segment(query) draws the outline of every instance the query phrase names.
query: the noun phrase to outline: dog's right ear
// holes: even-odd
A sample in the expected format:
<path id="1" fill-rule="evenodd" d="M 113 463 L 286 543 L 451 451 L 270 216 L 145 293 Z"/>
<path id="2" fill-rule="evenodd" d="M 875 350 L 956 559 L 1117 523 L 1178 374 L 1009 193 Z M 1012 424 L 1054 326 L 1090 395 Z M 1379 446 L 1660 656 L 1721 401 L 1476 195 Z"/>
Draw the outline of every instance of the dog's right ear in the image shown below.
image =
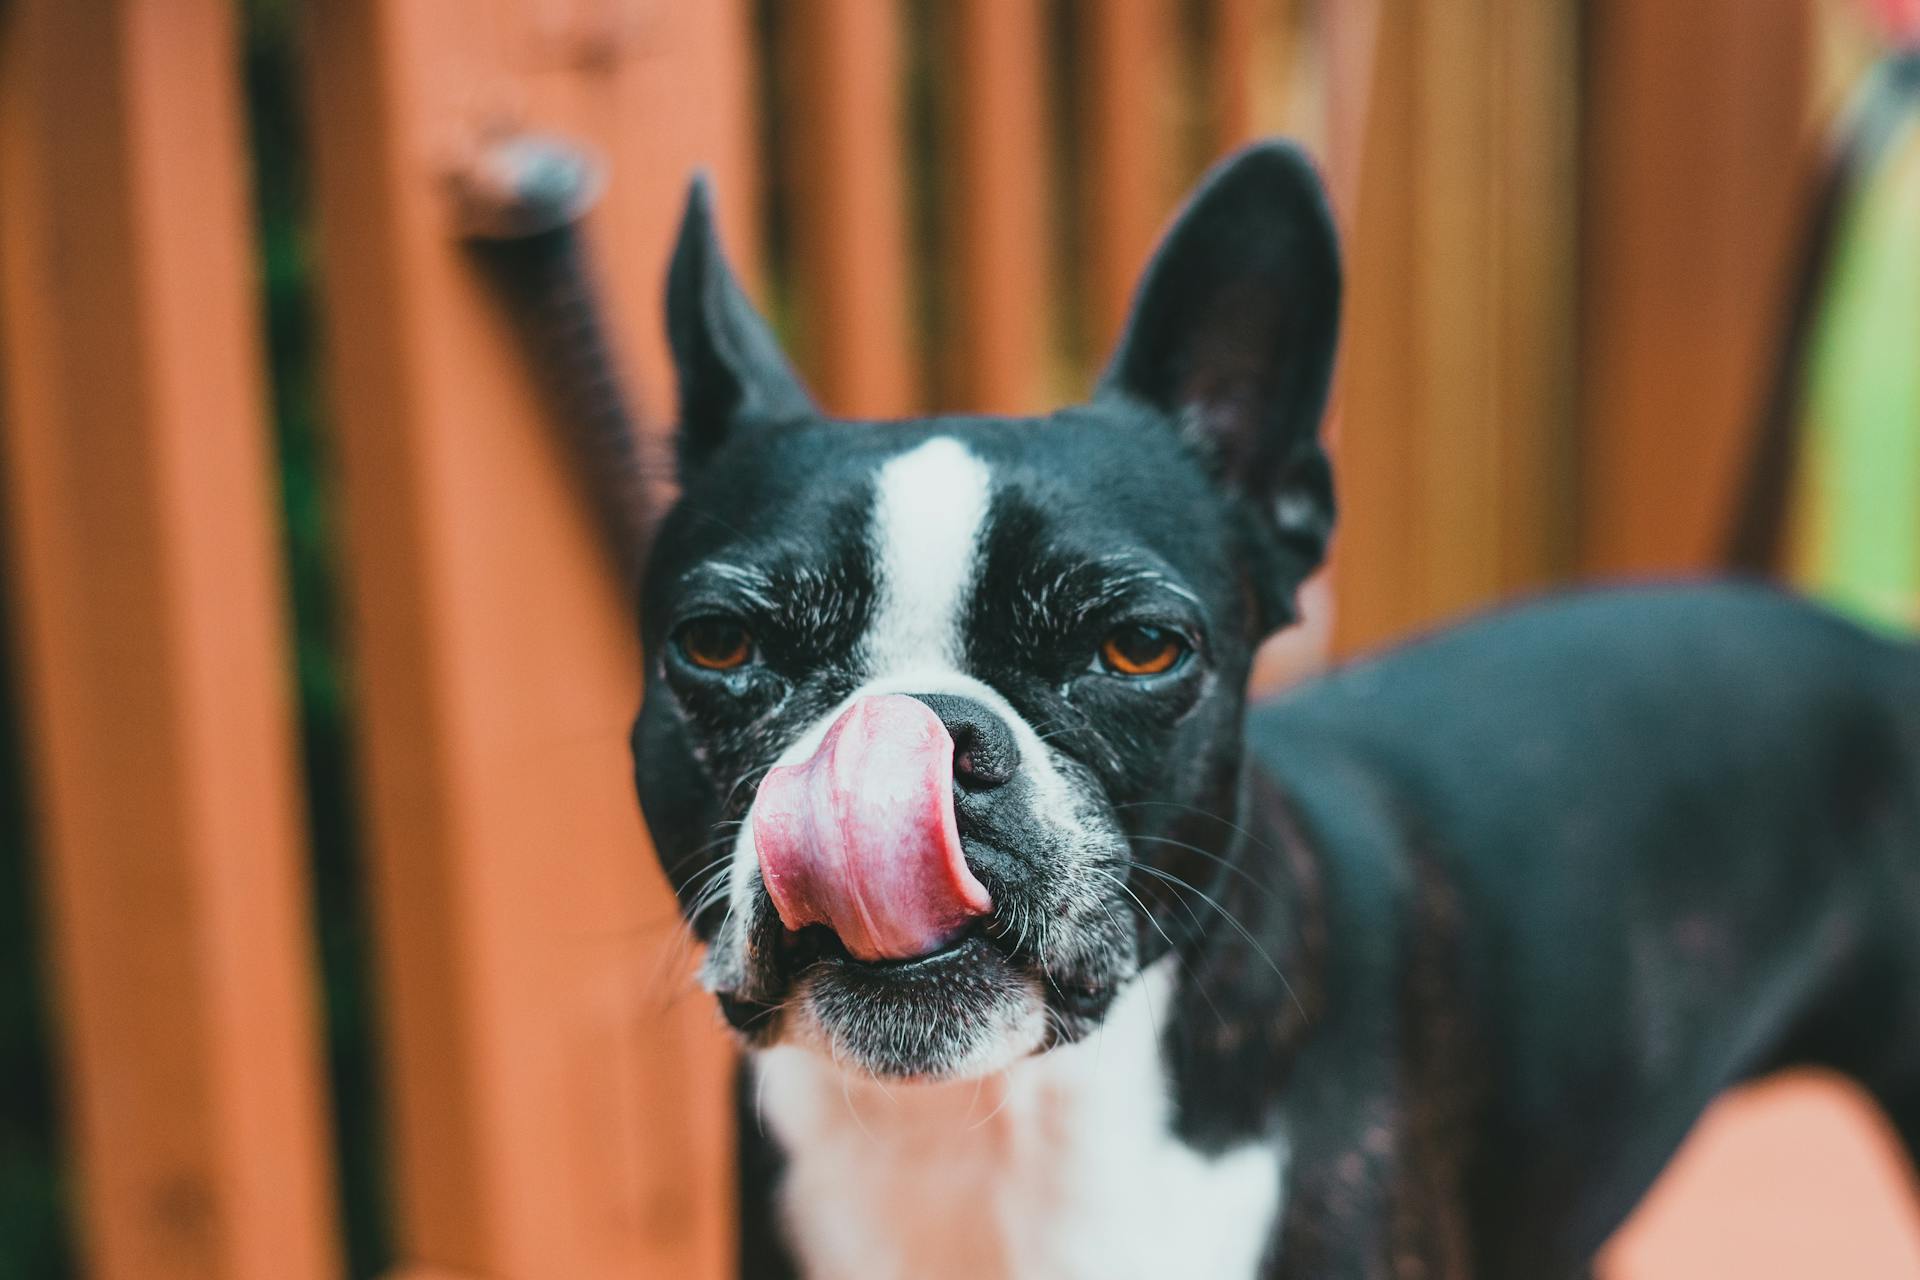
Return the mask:
<path id="1" fill-rule="evenodd" d="M 679 384 L 678 462 L 683 475 L 703 462 L 737 426 L 747 421 L 780 421 L 814 416 L 818 411 L 776 340 L 735 279 L 719 243 L 708 180 L 702 174 L 694 179 L 668 274 L 666 300 L 667 330 Z"/>
<path id="2" fill-rule="evenodd" d="M 1223 489 L 1244 499 L 1258 535 L 1252 563 L 1264 621 L 1269 630 L 1292 619 L 1294 590 L 1324 559 L 1335 515 L 1330 468 L 1318 434 L 1333 372 L 1341 290 L 1336 230 L 1323 186 L 1307 156 L 1288 144 L 1273 142 L 1250 146 L 1216 166 L 1172 226 L 1145 272 L 1130 319 L 1099 390 L 1157 410 L 1197 448 Z"/>

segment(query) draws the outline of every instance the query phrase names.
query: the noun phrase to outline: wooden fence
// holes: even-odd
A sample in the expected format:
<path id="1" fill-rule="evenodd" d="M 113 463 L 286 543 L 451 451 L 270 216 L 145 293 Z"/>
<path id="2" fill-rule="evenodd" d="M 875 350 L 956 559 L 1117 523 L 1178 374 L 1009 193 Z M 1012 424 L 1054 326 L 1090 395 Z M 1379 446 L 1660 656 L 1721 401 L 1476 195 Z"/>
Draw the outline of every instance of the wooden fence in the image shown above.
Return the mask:
<path id="1" fill-rule="evenodd" d="M 1327 158 L 1348 232 L 1353 291 L 1337 423 L 1346 526 L 1306 638 L 1275 669 L 1372 643 L 1477 603 L 1582 573 L 1703 565 L 1724 522 L 1769 342 L 1801 175 L 1814 19 L 1805 0 L 1469 0 L 1442 6 L 1375 0 L 317 0 L 305 7 L 300 72 L 310 128 L 329 446 L 354 695 L 398 1274 L 416 1280 L 720 1276 L 732 1257 L 728 1053 L 699 997 L 631 797 L 624 742 L 641 669 L 626 600 L 609 577 L 509 319 L 456 239 L 444 188 L 449 170 L 500 130 L 555 130 L 599 149 L 612 180 L 588 228 L 630 367 L 656 420 L 672 415 L 658 311 L 665 249 L 692 169 L 715 174 L 727 241 L 782 321 L 825 404 L 849 414 L 1034 409 L 1085 387 L 1171 202 L 1212 154 L 1258 132 L 1301 133 Z M 315 1280 L 343 1273 L 316 997 L 306 851 L 235 0 L 17 0 L 0 7 L 0 401 L 7 569 L 84 1271 L 103 1280 Z M 1657 1240 L 1620 1264 L 1624 1276 L 1674 1275 Z"/>

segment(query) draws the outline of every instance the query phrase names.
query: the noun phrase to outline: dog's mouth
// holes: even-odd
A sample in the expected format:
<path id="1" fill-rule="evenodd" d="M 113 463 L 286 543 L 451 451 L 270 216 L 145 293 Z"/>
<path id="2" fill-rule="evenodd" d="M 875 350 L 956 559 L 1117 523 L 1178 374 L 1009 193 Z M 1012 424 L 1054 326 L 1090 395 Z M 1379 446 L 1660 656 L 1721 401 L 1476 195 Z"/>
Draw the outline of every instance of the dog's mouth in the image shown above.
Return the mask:
<path id="1" fill-rule="evenodd" d="M 985 704 L 952 696 L 873 694 L 854 699 L 759 780 L 736 837 L 730 912 L 710 950 L 704 977 L 731 1022 L 752 1045 L 809 1044 L 847 1068 L 882 1077 L 949 1079 L 988 1072 L 1096 1025 L 1139 950 L 1125 901 L 1126 840 L 1087 782 L 1071 786 L 1036 741 L 1016 749 L 1012 732 Z"/>
<path id="2" fill-rule="evenodd" d="M 740 939 L 717 938 L 709 955 L 707 980 L 731 1026 L 751 1045 L 797 1044 L 820 1051 L 844 1068 L 877 1077 L 902 1080 L 950 1080 L 988 1074 L 1030 1055 L 1079 1038 L 1097 1025 L 1134 966 L 1135 942 L 1126 913 L 1105 905 L 1083 913 L 1071 902 L 1045 909 L 1016 892 L 1000 894 L 1006 909 L 974 922 L 932 952 L 905 958 L 864 958 L 853 955 L 839 935 L 823 924 L 788 930 L 765 898 Z"/>
<path id="3" fill-rule="evenodd" d="M 907 960 L 865 961 L 828 950 L 809 966 L 795 988 L 798 1011 L 793 1032 L 797 1040 L 811 1041 L 836 1061 L 875 1076 L 899 1079 L 945 1079 L 985 1073 L 1045 1047 L 1047 1022 L 1042 999 L 1028 975 L 982 931 L 972 930 L 935 952 Z"/>
<path id="4" fill-rule="evenodd" d="M 794 1043 L 817 1049 L 842 1066 L 878 1077 L 900 1079 L 946 1079 L 986 1072 L 1047 1047 L 1049 1023 L 1031 957 L 1020 955 L 1009 937 L 995 934 L 984 921 L 926 955 L 899 959 L 861 959 L 851 954 L 839 936 L 823 925 L 788 931 L 769 910 L 746 984 L 715 992 L 729 1020 L 751 1044 Z"/>

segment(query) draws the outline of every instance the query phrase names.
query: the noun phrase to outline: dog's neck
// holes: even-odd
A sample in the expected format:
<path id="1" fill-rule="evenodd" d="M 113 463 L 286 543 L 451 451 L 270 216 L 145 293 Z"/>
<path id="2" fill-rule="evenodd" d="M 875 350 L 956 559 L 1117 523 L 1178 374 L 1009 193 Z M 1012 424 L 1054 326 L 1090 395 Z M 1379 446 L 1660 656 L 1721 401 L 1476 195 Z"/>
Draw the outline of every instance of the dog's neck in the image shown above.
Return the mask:
<path id="1" fill-rule="evenodd" d="M 754 1056 L 752 1085 L 758 1117 L 788 1155 L 781 1196 L 784 1218 L 808 1274 L 977 1278 L 1019 1275 L 1078 1277 L 1252 1274 L 1279 1209 L 1282 1165 L 1269 1138 L 1209 1157 L 1177 1140 L 1161 1044 L 1174 993 L 1174 960 L 1169 957 L 1132 982 L 1100 1029 L 1083 1042 L 1054 1049 L 975 1082 L 888 1085 L 852 1076 L 810 1049 L 776 1048 Z"/>

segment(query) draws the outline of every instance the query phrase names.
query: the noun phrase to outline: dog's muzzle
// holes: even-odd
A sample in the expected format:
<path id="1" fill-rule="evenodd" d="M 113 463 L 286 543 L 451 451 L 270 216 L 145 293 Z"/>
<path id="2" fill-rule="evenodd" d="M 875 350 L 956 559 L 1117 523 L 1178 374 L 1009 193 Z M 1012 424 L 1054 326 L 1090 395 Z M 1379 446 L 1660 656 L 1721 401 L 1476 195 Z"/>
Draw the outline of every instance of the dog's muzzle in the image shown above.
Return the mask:
<path id="1" fill-rule="evenodd" d="M 962 787 L 993 786 L 1011 773 L 1011 762 L 994 758 L 994 742 L 961 719 L 960 744 L 929 700 L 891 693 L 859 698 L 834 722 L 809 760 L 771 770 L 761 784 L 751 822 L 764 884 L 783 925 L 791 932 L 822 924 L 836 934 L 850 956 L 863 961 L 910 959 L 939 951 L 993 909 L 993 899 L 966 863 L 955 814 L 956 755 Z"/>

